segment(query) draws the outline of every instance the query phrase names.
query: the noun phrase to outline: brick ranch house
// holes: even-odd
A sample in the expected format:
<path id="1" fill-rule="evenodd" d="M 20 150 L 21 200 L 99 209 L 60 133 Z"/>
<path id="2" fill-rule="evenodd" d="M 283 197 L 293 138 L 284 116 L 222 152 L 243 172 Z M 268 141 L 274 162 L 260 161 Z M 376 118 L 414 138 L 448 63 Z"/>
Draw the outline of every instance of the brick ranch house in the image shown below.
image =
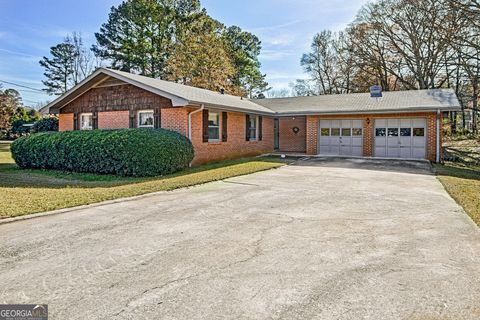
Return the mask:
<path id="1" fill-rule="evenodd" d="M 338 95 L 248 100 L 244 98 L 105 68 L 100 68 L 75 87 L 45 107 L 51 113 L 59 113 L 59 131 L 77 130 L 131 128 L 163 128 L 179 132 L 190 139 L 195 149 L 193 165 L 225 159 L 269 153 L 276 151 L 312 155 L 373 157 L 407 159 L 427 159 L 433 162 L 441 161 L 441 121 L 443 112 L 459 110 L 460 105 L 453 91 L 449 89 L 385 92 L 383 97 L 376 100 L 367 93 Z"/>

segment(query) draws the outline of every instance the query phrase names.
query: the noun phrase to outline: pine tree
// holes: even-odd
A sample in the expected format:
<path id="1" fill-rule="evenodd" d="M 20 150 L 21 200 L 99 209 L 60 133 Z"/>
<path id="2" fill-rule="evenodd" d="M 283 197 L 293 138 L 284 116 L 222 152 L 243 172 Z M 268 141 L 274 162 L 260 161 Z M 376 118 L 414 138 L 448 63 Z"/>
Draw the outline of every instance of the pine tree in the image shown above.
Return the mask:
<path id="1" fill-rule="evenodd" d="M 90 74 L 93 70 L 95 66 L 90 52 L 84 47 L 82 38 L 79 33 L 74 32 L 71 36 L 67 36 L 62 43 L 50 48 L 50 53 L 52 58 L 43 57 L 39 63 L 45 70 L 44 74 L 47 79 L 41 82 L 46 86 L 45 91 L 50 94 L 61 95 L 69 89 L 77 84 Z"/>
<path id="2" fill-rule="evenodd" d="M 198 0 L 166 0 L 162 1 L 156 0 L 128 0 L 116 7 L 112 7 L 108 20 L 95 35 L 97 43 L 91 48 L 98 57 L 111 61 L 111 67 L 120 70 L 139 73 L 143 75 L 164 79 L 167 77 L 166 68 L 167 62 L 174 48 L 175 35 L 178 29 L 177 25 L 201 10 Z"/>
<path id="3" fill-rule="evenodd" d="M 41 66 L 45 68 L 44 74 L 47 80 L 42 80 L 42 82 L 46 87 L 45 91 L 50 94 L 60 95 L 67 91 L 70 85 L 70 81 L 74 70 L 74 62 L 76 58 L 76 54 L 74 45 L 70 43 L 64 42 L 50 48 L 50 53 L 52 58 L 43 57 L 43 59 L 39 62 Z"/>
<path id="4" fill-rule="evenodd" d="M 258 59 L 261 49 L 261 42 L 256 36 L 251 33 L 244 31 L 239 26 L 232 26 L 225 29 L 222 35 L 226 44 L 228 53 L 229 53 L 233 61 L 235 72 L 232 81 L 234 85 L 242 88 L 248 95 L 251 98 L 257 97 L 259 94 L 268 90 L 268 84 L 265 80 L 266 75 L 261 73 L 260 69 L 261 65 Z"/>
<path id="5" fill-rule="evenodd" d="M 185 28 L 181 34 L 178 34 L 177 42 L 172 57 L 169 61 L 168 68 L 170 75 L 169 79 L 189 85 L 216 91 L 222 88 L 228 93 L 233 94 L 240 95 L 244 94 L 238 86 L 233 85 L 231 80 L 234 76 L 235 70 L 233 63 L 226 49 L 225 43 L 222 38 L 218 36 L 219 32 L 223 26 L 217 21 L 211 18 L 207 14 L 196 17 L 195 21 L 189 25 L 188 30 Z"/>

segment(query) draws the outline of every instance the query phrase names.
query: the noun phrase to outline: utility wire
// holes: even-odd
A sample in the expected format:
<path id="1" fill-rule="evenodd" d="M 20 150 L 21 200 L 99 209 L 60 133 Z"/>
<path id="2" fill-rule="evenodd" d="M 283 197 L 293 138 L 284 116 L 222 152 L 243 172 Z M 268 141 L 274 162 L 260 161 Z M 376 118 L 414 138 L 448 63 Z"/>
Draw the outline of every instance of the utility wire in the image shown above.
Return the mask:
<path id="1" fill-rule="evenodd" d="M 41 92 L 45 92 L 43 90 L 27 86 L 18 84 L 12 82 L 1 80 L 0 81 L 0 82 L 16 86 L 25 88 Z"/>

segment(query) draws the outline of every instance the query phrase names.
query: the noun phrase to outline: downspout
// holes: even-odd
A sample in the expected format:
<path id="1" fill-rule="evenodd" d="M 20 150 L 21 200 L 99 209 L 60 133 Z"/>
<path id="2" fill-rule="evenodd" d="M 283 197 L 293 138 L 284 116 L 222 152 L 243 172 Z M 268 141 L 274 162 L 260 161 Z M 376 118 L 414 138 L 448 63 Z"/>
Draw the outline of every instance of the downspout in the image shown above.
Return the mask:
<path id="1" fill-rule="evenodd" d="M 191 142 L 192 140 L 192 115 L 202 111 L 204 110 L 204 104 L 201 104 L 201 108 L 189 113 L 188 116 L 188 137 Z"/>
<path id="2" fill-rule="evenodd" d="M 196 113 L 198 113 L 204 110 L 204 104 L 201 104 L 201 107 L 198 109 L 189 113 L 188 116 L 188 138 L 192 143 L 192 115 Z M 190 163 L 189 166 L 190 168 L 192 165 L 192 163 Z"/>
<path id="3" fill-rule="evenodd" d="M 437 110 L 437 114 L 436 131 L 436 163 L 439 163 L 440 161 L 440 154 L 441 150 L 440 146 L 441 140 L 440 142 L 441 133 L 440 135 L 441 125 L 441 114 L 440 110 Z"/>

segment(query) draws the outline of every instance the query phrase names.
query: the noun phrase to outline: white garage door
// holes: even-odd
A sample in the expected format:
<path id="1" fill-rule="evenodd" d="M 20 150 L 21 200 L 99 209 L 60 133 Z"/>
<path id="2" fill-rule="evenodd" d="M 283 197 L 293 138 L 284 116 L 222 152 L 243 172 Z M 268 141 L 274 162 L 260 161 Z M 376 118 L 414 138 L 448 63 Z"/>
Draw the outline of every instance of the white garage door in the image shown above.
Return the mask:
<path id="1" fill-rule="evenodd" d="M 362 120 L 355 119 L 353 120 L 320 120 L 319 155 L 336 155 L 359 156 L 363 156 L 363 137 Z"/>
<path id="2" fill-rule="evenodd" d="M 375 145 L 374 154 L 376 157 L 399 158 L 422 159 L 426 158 L 426 119 L 375 119 Z"/>

